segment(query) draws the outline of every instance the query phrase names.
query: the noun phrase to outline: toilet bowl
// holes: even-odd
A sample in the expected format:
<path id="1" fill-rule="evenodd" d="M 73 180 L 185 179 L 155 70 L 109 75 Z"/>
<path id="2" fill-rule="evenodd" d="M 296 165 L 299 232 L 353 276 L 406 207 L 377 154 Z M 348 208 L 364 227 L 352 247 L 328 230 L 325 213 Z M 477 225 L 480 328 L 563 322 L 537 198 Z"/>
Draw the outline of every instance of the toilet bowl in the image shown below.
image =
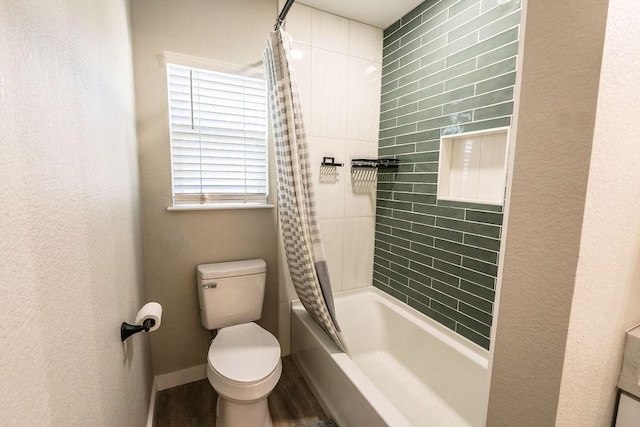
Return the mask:
<path id="1" fill-rule="evenodd" d="M 266 271 L 266 263 L 260 259 L 251 260 L 199 265 L 197 269 L 198 291 L 202 324 L 205 328 L 219 331 L 209 347 L 207 374 L 210 383 L 218 394 L 216 413 L 217 427 L 273 427 L 268 407 L 267 398 L 278 382 L 282 371 L 280 347 L 276 337 L 253 322 L 261 317 Z"/>
<path id="2" fill-rule="evenodd" d="M 268 409 L 267 398 L 278 382 L 282 371 L 279 343 L 274 336 L 254 323 L 250 322 L 221 329 L 209 348 L 207 373 L 209 381 L 218 394 L 217 415 L 217 427 L 271 427 L 272 423 Z"/>

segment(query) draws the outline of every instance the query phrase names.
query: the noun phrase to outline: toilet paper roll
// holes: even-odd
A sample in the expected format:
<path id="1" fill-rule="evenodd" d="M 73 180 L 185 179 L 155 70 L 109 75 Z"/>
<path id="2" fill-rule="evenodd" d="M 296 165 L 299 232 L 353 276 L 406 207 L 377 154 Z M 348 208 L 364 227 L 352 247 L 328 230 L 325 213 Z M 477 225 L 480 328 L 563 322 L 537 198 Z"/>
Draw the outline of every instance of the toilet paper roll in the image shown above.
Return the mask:
<path id="1" fill-rule="evenodd" d="M 155 322 L 154 326 L 150 328 L 149 332 L 157 330 L 160 327 L 162 314 L 162 307 L 159 303 L 155 302 L 149 302 L 142 307 L 138 312 L 136 318 L 136 324 L 140 325 L 147 319 L 153 319 Z"/>

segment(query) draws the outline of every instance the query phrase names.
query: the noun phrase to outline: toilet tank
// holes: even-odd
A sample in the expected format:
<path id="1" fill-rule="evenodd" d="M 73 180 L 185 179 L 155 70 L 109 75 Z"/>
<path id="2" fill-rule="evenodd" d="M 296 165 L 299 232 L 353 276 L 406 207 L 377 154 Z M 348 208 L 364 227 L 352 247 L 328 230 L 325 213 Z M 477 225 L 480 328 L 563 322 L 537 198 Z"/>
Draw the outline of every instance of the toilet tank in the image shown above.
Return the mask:
<path id="1" fill-rule="evenodd" d="M 261 316 L 264 297 L 266 270 L 266 262 L 260 259 L 205 264 L 197 265 L 197 282 L 201 320 L 204 327 L 211 330 L 258 320 Z"/>

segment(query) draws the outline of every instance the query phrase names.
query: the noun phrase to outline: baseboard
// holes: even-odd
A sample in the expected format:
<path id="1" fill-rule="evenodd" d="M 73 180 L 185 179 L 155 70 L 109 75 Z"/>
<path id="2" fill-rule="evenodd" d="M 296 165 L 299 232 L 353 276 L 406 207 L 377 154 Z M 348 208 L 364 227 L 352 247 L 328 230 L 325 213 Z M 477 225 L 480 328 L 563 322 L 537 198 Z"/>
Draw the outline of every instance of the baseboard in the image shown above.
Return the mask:
<path id="1" fill-rule="evenodd" d="M 152 384 L 152 386 L 150 400 L 148 416 L 147 423 L 147 427 L 153 427 L 154 423 L 155 408 L 156 404 L 157 392 L 157 382 L 155 377 Z"/>
<path id="2" fill-rule="evenodd" d="M 157 392 L 170 388 L 207 378 L 207 365 L 205 364 L 200 365 L 156 376 L 153 382 L 157 385 Z"/>

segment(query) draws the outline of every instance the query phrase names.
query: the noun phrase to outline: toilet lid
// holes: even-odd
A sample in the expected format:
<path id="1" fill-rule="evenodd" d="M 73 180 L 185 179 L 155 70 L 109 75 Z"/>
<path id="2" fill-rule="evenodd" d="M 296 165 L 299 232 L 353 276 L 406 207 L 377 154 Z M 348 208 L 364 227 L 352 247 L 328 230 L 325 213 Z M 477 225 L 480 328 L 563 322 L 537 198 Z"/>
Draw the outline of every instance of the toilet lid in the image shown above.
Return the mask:
<path id="1" fill-rule="evenodd" d="M 223 328 L 219 330 L 218 334 L 211 344 L 208 354 L 208 362 L 216 372 L 230 380 L 240 382 L 255 382 L 264 379 L 276 368 L 280 359 L 280 347 L 278 341 L 273 335 L 256 324 L 252 322 L 244 324 Z"/>

